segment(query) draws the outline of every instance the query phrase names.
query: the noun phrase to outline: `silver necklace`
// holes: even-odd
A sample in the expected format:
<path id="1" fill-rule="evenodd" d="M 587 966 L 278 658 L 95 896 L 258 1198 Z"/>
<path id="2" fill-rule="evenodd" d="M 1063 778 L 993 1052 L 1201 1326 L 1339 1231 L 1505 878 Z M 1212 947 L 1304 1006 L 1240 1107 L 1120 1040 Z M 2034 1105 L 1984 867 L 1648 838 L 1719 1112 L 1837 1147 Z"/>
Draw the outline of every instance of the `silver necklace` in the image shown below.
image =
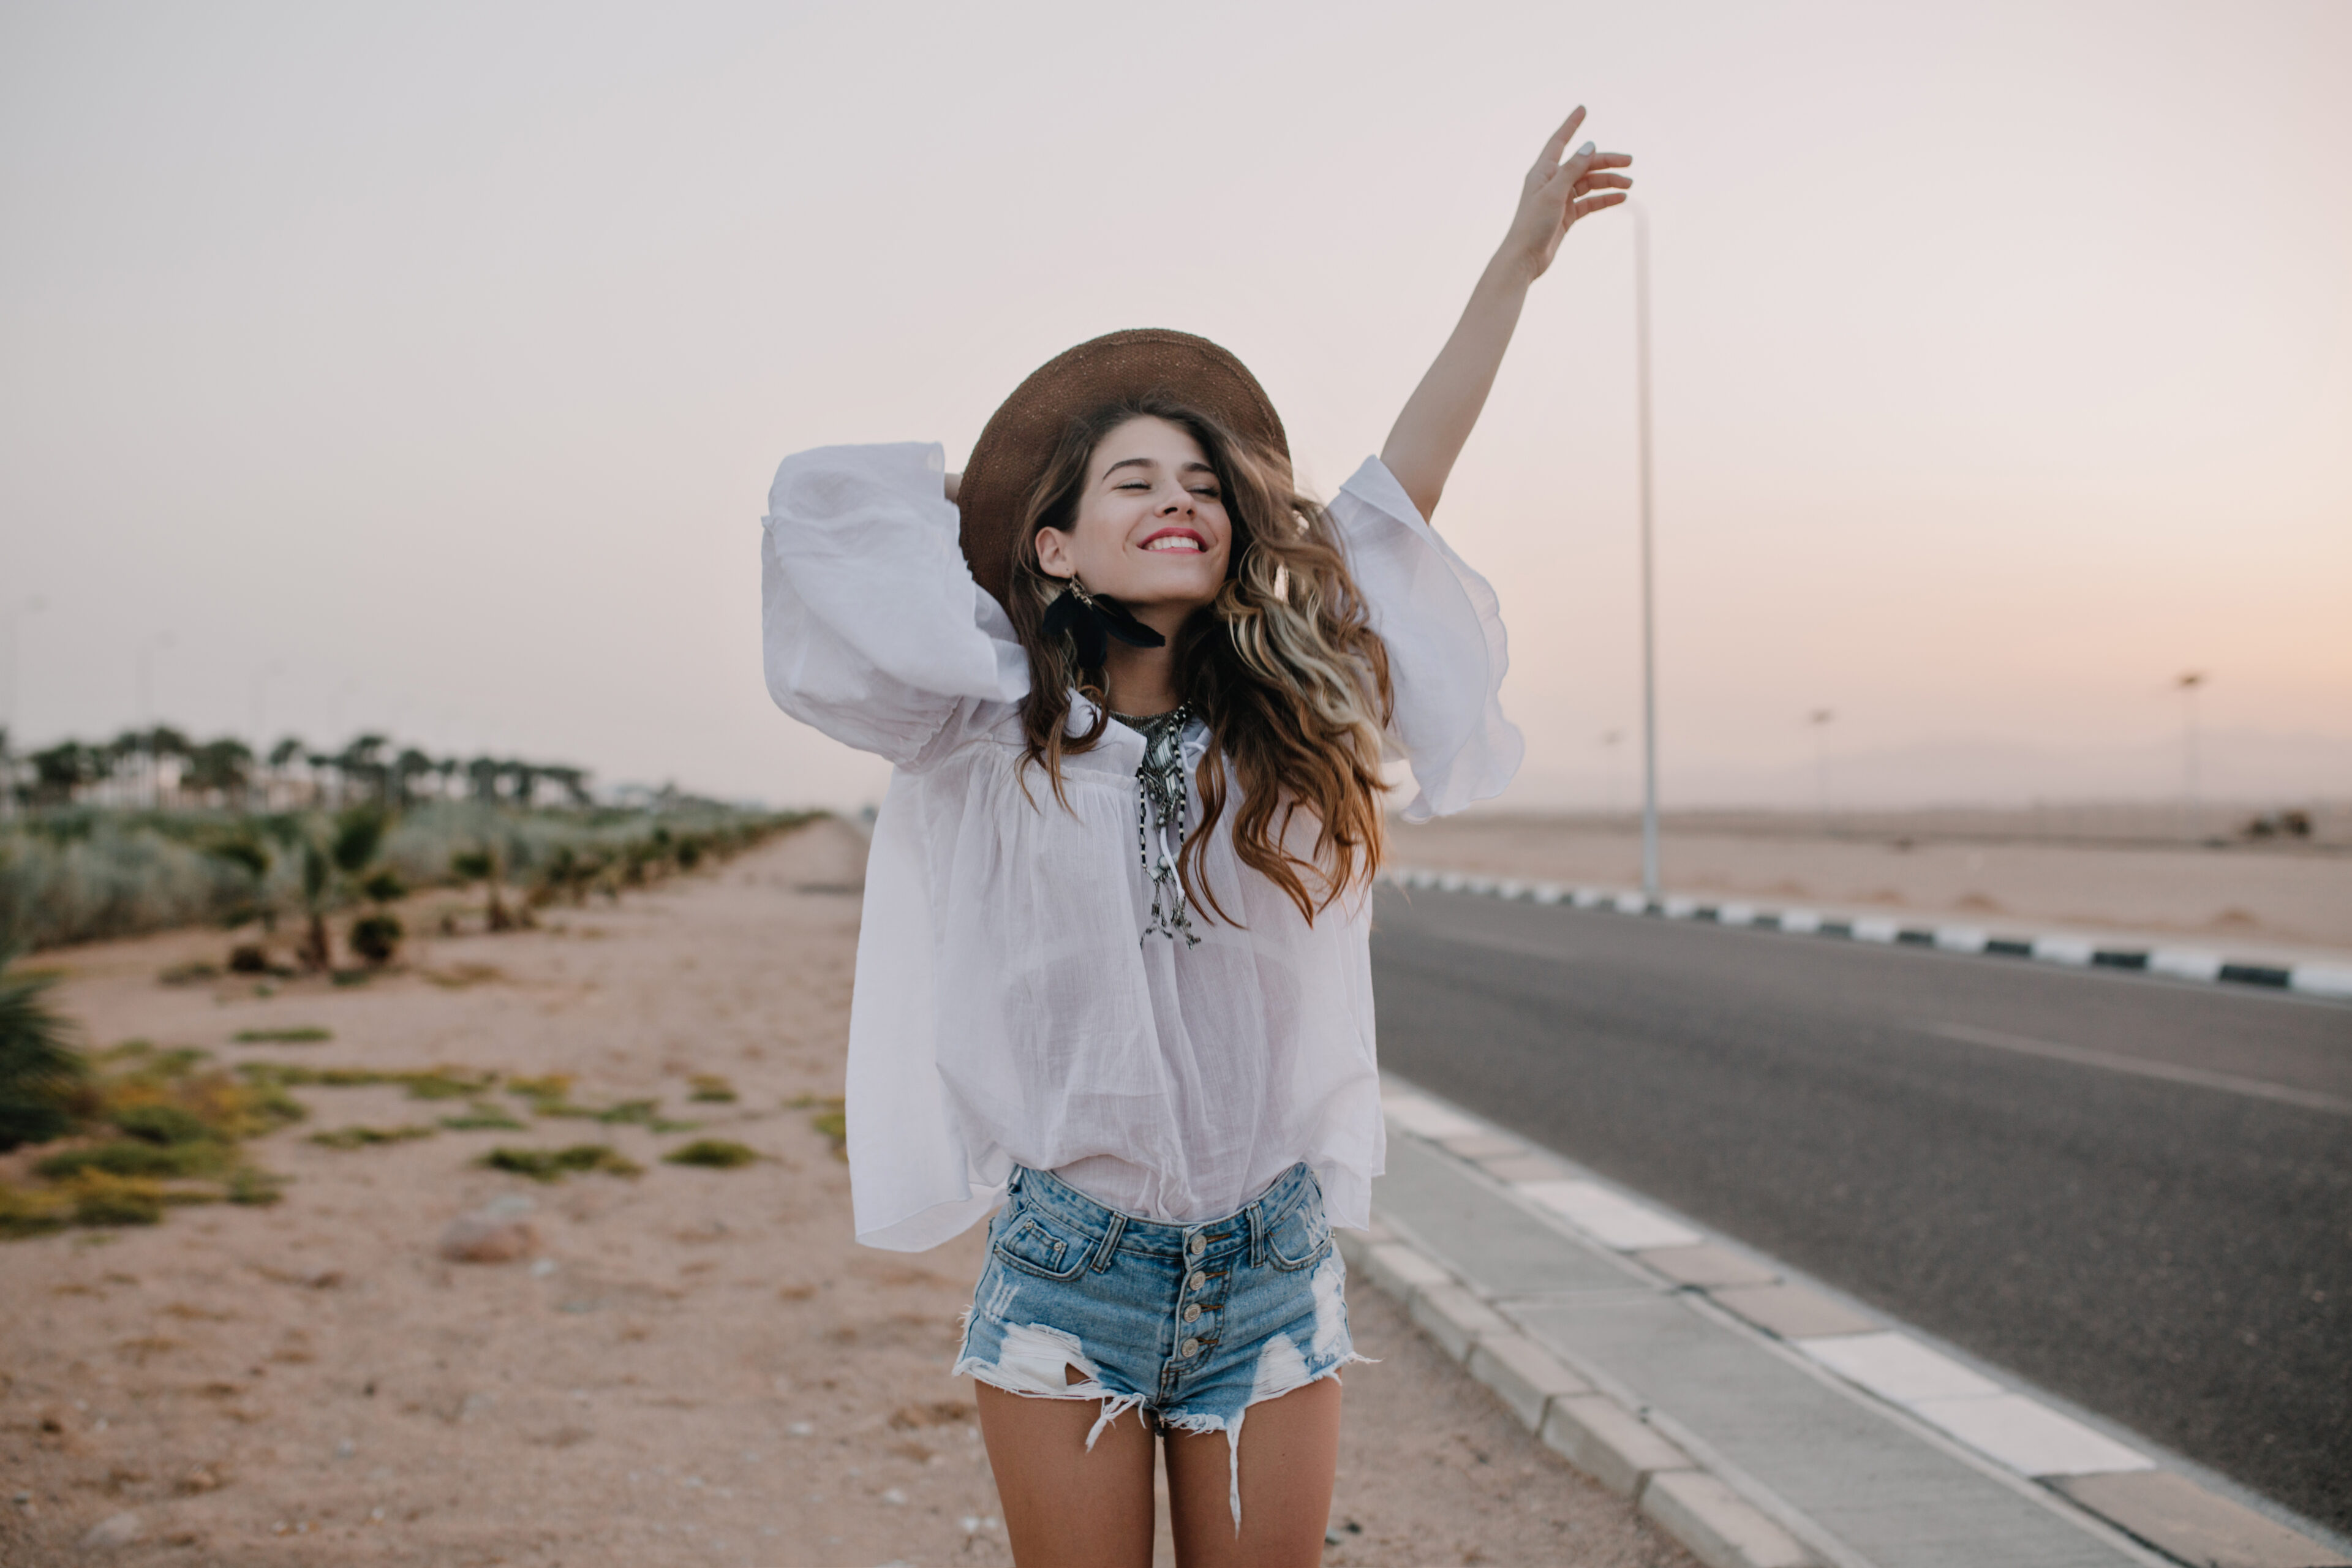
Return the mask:
<path id="1" fill-rule="evenodd" d="M 1188 801 L 1181 737 L 1192 712 L 1187 703 L 1168 712 L 1149 717 L 1113 713 L 1112 717 L 1139 732 L 1145 740 L 1144 756 L 1137 771 L 1139 859 L 1152 887 L 1150 921 L 1142 934 L 1144 940 L 1155 932 L 1173 939 L 1181 934 L 1189 949 L 1201 940 L 1192 928 L 1178 866 L 1185 835 Z M 1156 830 L 1160 853 L 1155 865 L 1152 841 Z"/>

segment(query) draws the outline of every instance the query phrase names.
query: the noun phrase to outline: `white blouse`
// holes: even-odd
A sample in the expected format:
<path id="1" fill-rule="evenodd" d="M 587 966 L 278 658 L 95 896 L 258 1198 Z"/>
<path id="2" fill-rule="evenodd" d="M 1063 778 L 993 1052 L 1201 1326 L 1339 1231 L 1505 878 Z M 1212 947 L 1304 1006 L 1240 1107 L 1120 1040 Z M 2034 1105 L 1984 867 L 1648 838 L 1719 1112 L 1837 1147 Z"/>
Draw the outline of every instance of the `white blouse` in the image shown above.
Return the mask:
<path id="1" fill-rule="evenodd" d="M 1194 904 L 1197 947 L 1146 931 L 1150 894 L 1137 845 L 1140 734 L 1114 720 L 1094 749 L 1064 758 L 1066 810 L 1039 770 L 1025 767 L 1017 706 L 1028 689 L 1028 665 L 1003 609 L 974 582 L 958 545 L 959 510 L 944 497 L 942 447 L 912 443 L 815 448 L 782 460 L 763 526 L 763 641 L 767 686 L 784 712 L 895 764 L 874 826 L 855 978 L 846 1085 L 847 1142 L 857 1239 L 888 1250 L 924 1250 L 982 1221 L 999 1203 L 1013 1163 L 1052 1171 L 1104 1205 L 1165 1224 L 1192 1224 L 1235 1212 L 1294 1163 L 1306 1160 L 1322 1183 L 1332 1223 L 1361 1229 L 1384 1155 L 1369 964 L 1370 894 L 1360 889 L 1308 922 L 1272 883 L 1236 858 L 1228 808 L 1205 848 L 1205 874 L 1235 925 Z M 1329 505 L 1350 566 L 1390 657 L 1396 707 L 1389 740 L 1419 787 L 1404 816 L 1415 822 L 1500 793 L 1519 764 L 1524 744 L 1496 703 L 1507 648 L 1495 594 L 1430 528 L 1384 465 L 1369 458 Z M 1183 739 L 1187 763 L 1197 769 L 1207 733 L 1196 721 Z M 1078 698 L 1069 724 L 1082 733 L 1094 710 Z"/>

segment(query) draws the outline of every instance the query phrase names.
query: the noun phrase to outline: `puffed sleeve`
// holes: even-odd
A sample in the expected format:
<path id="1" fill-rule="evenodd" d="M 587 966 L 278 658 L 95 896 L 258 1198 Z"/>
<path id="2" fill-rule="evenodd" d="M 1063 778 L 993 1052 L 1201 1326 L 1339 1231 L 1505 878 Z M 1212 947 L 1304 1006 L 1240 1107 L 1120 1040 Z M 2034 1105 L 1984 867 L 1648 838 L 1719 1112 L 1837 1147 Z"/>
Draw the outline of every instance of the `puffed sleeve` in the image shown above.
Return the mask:
<path id="1" fill-rule="evenodd" d="M 1391 737 L 1410 763 L 1418 792 L 1402 815 L 1407 822 L 1421 822 L 1498 795 L 1514 776 L 1525 752 L 1521 732 L 1502 714 L 1497 693 L 1507 665 L 1506 635 L 1494 589 L 1435 533 L 1384 463 L 1369 457 L 1328 507 L 1372 626 L 1387 647 L 1395 700 Z"/>
<path id="2" fill-rule="evenodd" d="M 762 534 L 762 622 L 765 678 L 772 697 L 785 712 L 846 743 L 912 768 L 938 754 L 943 740 L 967 726 L 977 707 L 1017 702 L 1029 689 L 1026 659 L 1003 608 L 975 583 L 959 547 L 959 510 L 943 496 L 944 452 L 937 442 L 818 447 L 784 458 L 772 483 Z"/>

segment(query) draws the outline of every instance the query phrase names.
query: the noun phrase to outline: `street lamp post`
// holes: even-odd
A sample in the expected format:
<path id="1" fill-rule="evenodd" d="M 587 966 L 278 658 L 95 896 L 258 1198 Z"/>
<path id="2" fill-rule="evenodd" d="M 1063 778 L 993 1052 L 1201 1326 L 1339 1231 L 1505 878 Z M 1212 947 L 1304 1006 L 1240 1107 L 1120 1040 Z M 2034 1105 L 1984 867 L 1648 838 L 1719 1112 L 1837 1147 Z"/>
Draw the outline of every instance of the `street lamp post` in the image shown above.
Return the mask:
<path id="1" fill-rule="evenodd" d="M 1645 208 L 1632 203 L 1636 279 L 1636 326 L 1643 714 L 1643 886 L 1645 896 L 1654 900 L 1660 894 L 1657 787 L 1657 739 L 1654 652 L 1653 519 L 1653 458 L 1650 338 L 1650 278 L 1648 226 Z"/>
<path id="2" fill-rule="evenodd" d="M 1825 837 L 1829 833 L 1830 816 L 1827 784 L 1825 746 L 1827 727 L 1833 720 L 1833 711 L 1825 708 L 1811 710 L 1807 721 L 1813 731 L 1815 741 L 1817 805 L 1820 830 Z"/>
<path id="3" fill-rule="evenodd" d="M 150 809 L 160 804 L 160 767 L 153 742 L 152 660 L 155 651 L 171 648 L 175 644 L 175 633 L 165 629 L 142 641 L 138 649 L 135 667 L 137 721 Z"/>
<path id="4" fill-rule="evenodd" d="M 2184 770 L 2183 829 L 2192 840 L 2196 836 L 2196 816 L 2200 790 L 2200 743 L 2197 695 L 2209 678 L 2205 671 L 2187 671 L 2176 677 L 2175 687 L 2182 695 L 2184 707 Z"/>

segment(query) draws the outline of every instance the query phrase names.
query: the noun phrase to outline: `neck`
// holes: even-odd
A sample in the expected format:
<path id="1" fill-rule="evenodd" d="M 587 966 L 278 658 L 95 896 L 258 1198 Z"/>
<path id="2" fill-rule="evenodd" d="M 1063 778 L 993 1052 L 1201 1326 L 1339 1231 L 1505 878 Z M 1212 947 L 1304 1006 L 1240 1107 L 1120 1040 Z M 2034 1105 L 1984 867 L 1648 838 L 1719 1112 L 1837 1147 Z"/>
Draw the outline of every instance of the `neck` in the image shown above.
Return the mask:
<path id="1" fill-rule="evenodd" d="M 1176 680 L 1172 628 L 1154 626 L 1171 637 L 1171 645 L 1157 648 L 1138 648 L 1112 640 L 1108 650 L 1104 673 L 1108 705 L 1113 711 L 1141 716 L 1159 714 L 1174 709 L 1182 700 Z"/>

